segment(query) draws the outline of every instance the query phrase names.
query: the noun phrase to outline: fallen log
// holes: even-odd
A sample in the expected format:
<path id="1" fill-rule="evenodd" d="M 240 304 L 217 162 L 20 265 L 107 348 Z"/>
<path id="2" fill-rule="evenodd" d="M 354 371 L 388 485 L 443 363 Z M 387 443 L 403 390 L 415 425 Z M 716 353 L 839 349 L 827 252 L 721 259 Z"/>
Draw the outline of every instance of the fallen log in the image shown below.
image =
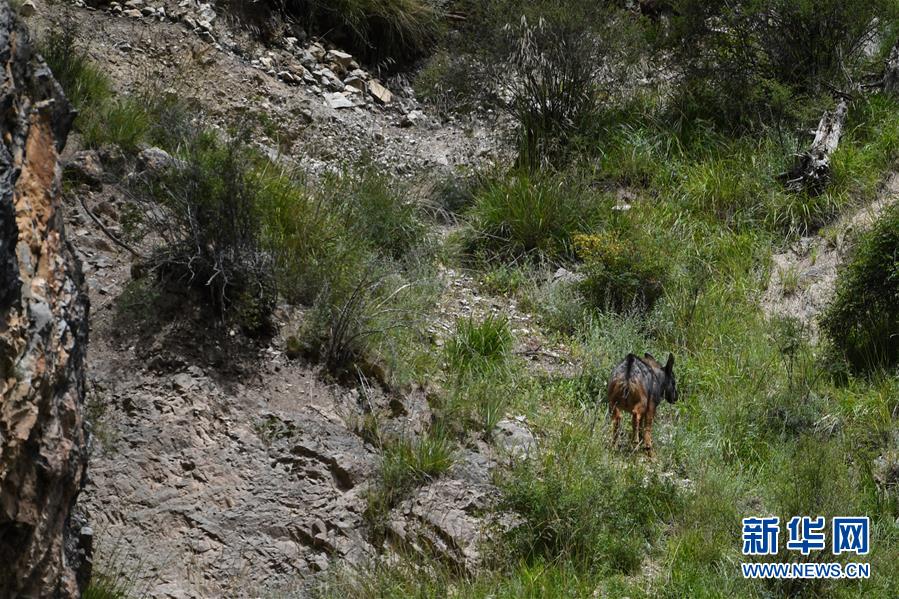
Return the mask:
<path id="1" fill-rule="evenodd" d="M 837 147 L 840 139 L 848 110 L 848 101 L 844 96 L 833 111 L 826 111 L 820 120 L 813 143 L 807 151 L 797 155 L 793 166 L 788 172 L 781 175 L 781 179 L 788 190 L 799 192 L 804 191 L 816 195 L 824 191 L 830 181 L 831 175 L 830 157 Z"/>

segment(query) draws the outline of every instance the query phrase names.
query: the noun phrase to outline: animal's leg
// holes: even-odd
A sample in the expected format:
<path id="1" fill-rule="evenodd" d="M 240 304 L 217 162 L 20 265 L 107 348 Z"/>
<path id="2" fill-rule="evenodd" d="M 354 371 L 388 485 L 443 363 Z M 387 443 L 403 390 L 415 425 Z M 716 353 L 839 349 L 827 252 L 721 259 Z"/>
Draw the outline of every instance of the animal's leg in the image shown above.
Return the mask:
<path id="1" fill-rule="evenodd" d="M 611 407 L 612 426 L 611 445 L 613 449 L 616 445 L 617 441 L 621 415 L 620 411 L 617 406 Z"/>
<path id="2" fill-rule="evenodd" d="M 644 445 L 648 455 L 651 457 L 653 456 L 652 433 L 654 414 L 650 411 L 645 417 L 643 425 L 644 429 L 643 436 Z"/>
<path id="3" fill-rule="evenodd" d="M 635 448 L 639 446 L 640 439 L 639 434 L 641 419 L 641 415 L 635 411 L 632 415 L 632 429 L 633 445 Z"/>

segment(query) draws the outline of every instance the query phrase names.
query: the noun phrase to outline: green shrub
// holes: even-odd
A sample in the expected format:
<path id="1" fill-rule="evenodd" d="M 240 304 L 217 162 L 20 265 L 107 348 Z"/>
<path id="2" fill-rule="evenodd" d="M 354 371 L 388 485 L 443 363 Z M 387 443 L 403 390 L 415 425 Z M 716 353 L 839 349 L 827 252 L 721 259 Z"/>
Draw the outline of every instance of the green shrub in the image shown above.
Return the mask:
<path id="1" fill-rule="evenodd" d="M 861 235 L 847 263 L 841 268 L 837 281 L 835 297 L 821 319 L 822 329 L 855 369 L 866 369 L 896 364 L 899 360 L 899 207 L 893 206 L 887 210 L 869 231 Z"/>
<path id="2" fill-rule="evenodd" d="M 477 192 L 475 204 L 469 213 L 471 229 L 470 247 L 484 249 L 493 254 L 512 258 L 528 256 L 543 257 L 564 255 L 570 253 L 570 235 L 585 228 L 597 210 L 588 191 L 557 175 L 543 176 L 517 172 L 505 178 L 488 182 Z"/>
<path id="3" fill-rule="evenodd" d="M 609 231 L 599 234 L 575 236 L 574 242 L 577 253 L 583 262 L 583 273 L 587 276 L 582 285 L 585 295 L 594 306 L 620 312 L 639 307 L 650 309 L 663 291 L 668 268 L 659 248 L 648 243 L 635 242 L 614 231 Z"/>
<path id="4" fill-rule="evenodd" d="M 508 320 L 504 317 L 489 315 L 484 320 L 477 322 L 471 318 L 459 320 L 456 325 L 456 334 L 446 344 L 446 357 L 449 369 L 453 372 L 463 374 L 493 366 L 507 358 L 512 346 L 513 338 L 509 329 Z"/>
<path id="5" fill-rule="evenodd" d="M 579 571 L 606 574 L 616 572 L 633 573 L 638 570 L 645 554 L 646 543 L 653 540 L 661 523 L 671 518 L 678 508 L 679 500 L 674 486 L 637 465 L 613 465 L 609 463 L 605 444 L 589 437 L 583 427 L 567 428 L 541 452 L 537 462 L 521 464 L 503 485 L 506 506 L 522 516 L 525 522 L 510 532 L 510 543 L 517 558 L 532 563 L 568 562 Z"/>
<path id="6" fill-rule="evenodd" d="M 800 116 L 794 107 L 808 104 L 807 97 L 826 91 L 830 85 L 838 87 L 860 75 L 865 63 L 865 45 L 889 32 L 896 10 L 895 3 L 885 0 L 875 2 L 832 0 L 744 0 L 737 2 L 707 2 L 700 0 L 680 0 L 674 3 L 675 13 L 669 29 L 662 38 L 673 59 L 673 66 L 682 76 L 681 92 L 686 100 L 679 105 L 692 114 L 687 117 L 703 116 L 727 125 L 744 125 Z"/>
<path id="7" fill-rule="evenodd" d="M 343 222 L 343 227 L 349 235 L 365 240 L 373 250 L 380 252 L 391 259 L 401 259 L 426 238 L 426 229 L 419 216 L 416 204 L 408 199 L 408 189 L 394 189 L 395 184 L 374 165 L 369 163 L 362 163 L 338 176 L 327 177 L 320 187 L 338 216 Z"/>
<path id="8" fill-rule="evenodd" d="M 142 234 L 154 237 L 157 243 L 149 264 L 163 284 L 195 288 L 224 319 L 233 320 L 251 332 L 260 332 L 268 329 L 270 312 L 274 304 L 273 267 L 270 254 L 265 251 L 260 238 L 261 222 L 258 199 L 259 188 L 254 183 L 251 171 L 252 160 L 245 146 L 238 142 L 224 144 L 209 134 L 199 135 L 185 151 L 182 164 L 144 177 L 135 185 L 135 198 L 146 207 Z"/>

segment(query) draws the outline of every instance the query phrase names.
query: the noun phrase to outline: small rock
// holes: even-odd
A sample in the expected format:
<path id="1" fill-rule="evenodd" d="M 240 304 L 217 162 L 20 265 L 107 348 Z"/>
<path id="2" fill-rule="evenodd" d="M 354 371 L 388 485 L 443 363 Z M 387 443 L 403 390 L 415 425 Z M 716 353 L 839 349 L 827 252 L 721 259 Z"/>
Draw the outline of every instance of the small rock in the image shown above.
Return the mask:
<path id="1" fill-rule="evenodd" d="M 378 81 L 374 79 L 368 82 L 368 91 L 378 102 L 385 105 L 390 103 L 393 97 L 392 93 Z"/>
<path id="2" fill-rule="evenodd" d="M 326 93 L 323 95 L 328 106 L 334 109 L 342 109 L 351 108 L 356 105 L 346 97 L 343 93 L 337 92 L 333 93 Z"/>
<path id="3" fill-rule="evenodd" d="M 173 166 L 177 166 L 182 163 L 174 158 L 167 152 L 157 147 L 152 147 L 144 150 L 139 153 L 137 159 L 137 167 L 139 172 L 158 172 Z"/>
<path id="4" fill-rule="evenodd" d="M 64 168 L 64 173 L 66 177 L 72 180 L 87 184 L 94 188 L 102 186 L 103 172 L 102 164 L 98 152 L 94 150 L 84 150 L 76 153 L 68 162 Z"/>
<path id="5" fill-rule="evenodd" d="M 325 60 L 331 62 L 337 63 L 343 70 L 347 70 L 353 61 L 353 57 L 351 55 L 341 51 L 335 50 L 331 50 L 325 56 Z"/>
<path id="6" fill-rule="evenodd" d="M 29 17 L 35 14 L 36 10 L 36 6 L 32 0 L 25 0 L 20 6 L 19 11 L 21 15 L 25 17 Z"/>
<path id="7" fill-rule="evenodd" d="M 495 432 L 495 437 L 497 445 L 513 458 L 520 459 L 525 458 L 532 454 L 536 448 L 536 441 L 534 436 L 526 425 L 517 419 L 503 419 L 496 425 Z"/>
<path id="8" fill-rule="evenodd" d="M 351 88 L 356 90 L 360 92 L 364 92 L 366 87 L 365 82 L 360 78 L 354 76 L 350 76 L 343 82 L 347 88 Z"/>
<path id="9" fill-rule="evenodd" d="M 316 61 L 322 61 L 325 57 L 327 53 L 325 49 L 321 45 L 317 43 L 313 43 L 309 48 L 309 53 L 314 57 Z"/>
<path id="10" fill-rule="evenodd" d="M 400 122 L 400 126 L 406 128 L 412 127 L 418 125 L 424 118 L 424 114 L 420 111 L 414 110 L 403 116 Z"/>
<path id="11" fill-rule="evenodd" d="M 585 279 L 584 275 L 570 271 L 560 266 L 553 275 L 552 281 L 553 283 L 576 284 L 581 282 Z"/>
<path id="12" fill-rule="evenodd" d="M 143 16 L 140 10 L 134 9 L 123 10 L 123 15 L 128 17 L 135 18 L 140 18 Z"/>

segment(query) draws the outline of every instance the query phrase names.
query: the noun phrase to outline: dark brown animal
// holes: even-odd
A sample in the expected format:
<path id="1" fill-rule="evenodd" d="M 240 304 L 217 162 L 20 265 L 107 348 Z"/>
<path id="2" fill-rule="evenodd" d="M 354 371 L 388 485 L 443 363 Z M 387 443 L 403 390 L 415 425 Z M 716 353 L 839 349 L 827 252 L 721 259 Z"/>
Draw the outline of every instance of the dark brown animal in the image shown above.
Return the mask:
<path id="1" fill-rule="evenodd" d="M 669 354 L 666 365 L 662 367 L 651 354 L 646 353 L 642 359 L 631 353 L 612 371 L 607 390 L 609 410 L 612 420 L 612 446 L 616 444 L 622 410 L 632 414 L 633 443 L 635 447 L 639 446 L 641 429 L 645 451 L 652 456 L 652 426 L 658 404 L 664 399 L 671 403 L 677 401 L 678 395 L 673 371 L 674 361 L 673 355 Z"/>

